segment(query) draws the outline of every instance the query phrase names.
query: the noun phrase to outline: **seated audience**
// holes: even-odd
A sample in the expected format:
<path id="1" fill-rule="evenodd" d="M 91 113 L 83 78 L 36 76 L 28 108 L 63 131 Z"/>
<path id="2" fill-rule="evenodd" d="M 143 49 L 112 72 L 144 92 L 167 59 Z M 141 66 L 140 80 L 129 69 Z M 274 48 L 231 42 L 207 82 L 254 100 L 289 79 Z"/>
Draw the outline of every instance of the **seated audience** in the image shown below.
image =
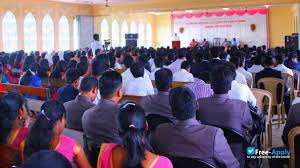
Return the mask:
<path id="1" fill-rule="evenodd" d="M 66 136 L 62 135 L 63 130 L 65 127 L 65 109 L 63 105 L 57 101 L 51 100 L 46 102 L 41 106 L 41 111 L 38 115 L 36 120 L 31 129 L 26 140 L 22 142 L 20 150 L 21 150 L 23 160 L 29 158 L 33 154 L 42 150 L 48 150 L 50 149 L 58 152 L 68 159 L 69 162 L 75 165 L 79 168 L 90 168 L 90 166 L 83 149 L 79 143 L 72 139 Z"/>
<path id="2" fill-rule="evenodd" d="M 4 68 L 1 62 L 0 63 L 0 83 L 9 83 L 9 81 L 8 81 L 4 72 Z"/>
<path id="3" fill-rule="evenodd" d="M 121 136 L 121 144 L 101 144 L 101 152 L 99 156 L 98 163 L 98 167 L 113 167 L 117 168 L 130 167 L 142 167 L 165 168 L 173 168 L 172 164 L 168 158 L 154 154 L 155 153 L 150 152 L 151 150 L 148 145 L 146 135 L 147 128 L 147 124 L 144 110 L 138 105 L 129 102 L 121 106 L 119 109 L 117 117 L 117 122 L 120 138 Z"/>
<path id="4" fill-rule="evenodd" d="M 81 83 L 82 79 L 87 76 L 88 76 L 87 71 L 88 71 L 88 67 L 89 67 L 88 63 L 84 62 L 80 62 L 78 63 L 77 63 L 76 67 L 79 71 L 80 77 L 80 82 L 78 83 Z"/>
<path id="5" fill-rule="evenodd" d="M 49 63 L 47 59 L 41 59 L 40 63 L 39 61 L 40 69 L 38 73 L 38 76 L 41 78 L 47 78 L 49 76 L 50 70 Z"/>
<path id="6" fill-rule="evenodd" d="M 277 70 L 273 69 L 274 65 L 274 63 L 272 57 L 265 57 L 264 62 L 264 69 L 256 74 L 255 77 L 255 79 L 256 85 L 259 80 L 260 79 L 268 77 L 272 77 L 282 79 L 281 72 Z"/>
<path id="7" fill-rule="evenodd" d="M 208 64 L 209 70 L 212 70 L 215 66 L 220 65 L 224 63 L 225 62 L 221 60 L 219 56 L 220 56 L 219 48 L 215 47 L 214 47 L 209 50 L 211 51 L 207 53 L 208 56 L 211 52 L 212 59 L 210 60 L 209 60 Z"/>
<path id="8" fill-rule="evenodd" d="M 253 58 L 253 63 L 254 63 L 251 67 L 247 69 L 247 71 L 253 74 L 255 74 L 263 70 L 264 68 L 262 65 L 262 56 L 260 55 L 258 55 Z"/>
<path id="9" fill-rule="evenodd" d="M 204 55 L 201 53 L 197 53 L 194 59 L 195 59 L 195 63 L 191 65 L 191 72 L 195 78 L 196 77 L 199 76 L 202 72 L 209 71 L 208 62 L 204 60 Z"/>
<path id="10" fill-rule="evenodd" d="M 80 75 L 78 70 L 76 69 L 70 68 L 72 69 L 68 69 L 66 73 L 66 85 L 58 89 L 57 93 L 58 95 L 58 101 L 61 101 L 59 102 L 64 103 L 75 99 L 79 92 L 77 88 L 78 88 L 79 84 L 79 79 Z"/>
<path id="11" fill-rule="evenodd" d="M 293 74 L 292 70 L 288 68 L 283 64 L 285 59 L 283 55 L 281 54 L 279 54 L 275 56 L 275 61 L 276 59 L 275 63 L 275 67 L 272 69 L 274 69 L 281 72 L 283 74 L 288 74 L 293 76 Z"/>
<path id="12" fill-rule="evenodd" d="M 219 165 L 223 167 L 234 168 L 239 168 L 239 163 L 233 155 L 231 150 L 225 138 L 222 130 L 218 128 L 212 126 L 204 125 L 199 121 L 196 120 L 197 103 L 194 95 L 190 89 L 186 87 L 178 87 L 171 90 L 170 95 L 170 103 L 174 117 L 176 118 L 176 123 L 168 123 L 159 125 L 155 131 L 151 133 L 151 143 L 155 151 L 156 151 L 160 154 L 165 155 L 171 157 L 183 157 L 187 158 L 200 159 L 210 163 L 216 166 Z"/>
<path id="13" fill-rule="evenodd" d="M 298 57 L 296 53 L 290 53 L 288 56 L 288 58 L 284 63 L 285 66 L 290 69 L 300 71 L 300 63 L 298 61 Z"/>
<path id="14" fill-rule="evenodd" d="M 181 65 L 181 69 L 173 74 L 173 81 L 182 82 L 194 82 L 194 78 L 193 74 L 190 73 L 191 65 L 188 61 L 183 61 Z"/>
<path id="15" fill-rule="evenodd" d="M 151 81 L 144 78 L 144 66 L 142 63 L 138 62 L 131 65 L 130 71 L 134 78 L 130 80 L 126 86 L 124 86 L 124 94 L 127 95 L 142 96 L 153 95 L 154 93 L 154 89 L 152 84 Z"/>
<path id="16" fill-rule="evenodd" d="M 54 168 L 52 167 L 59 168 L 72 168 L 72 166 L 68 160 L 61 154 L 57 152 L 50 150 L 42 150 L 39 152 L 37 152 L 32 155 L 24 164 L 22 167 L 23 168 Z"/>
<path id="17" fill-rule="evenodd" d="M 61 60 L 62 61 L 58 61 L 58 62 L 55 66 L 54 68 L 53 66 L 54 69 L 51 74 L 50 77 L 51 78 L 55 78 L 62 79 L 64 76 L 66 70 L 67 64 L 65 61 Z"/>
<path id="18" fill-rule="evenodd" d="M 241 55 L 239 55 L 240 60 L 239 65 L 237 71 L 238 72 L 243 75 L 245 76 L 247 83 L 247 84 L 251 86 L 253 82 L 253 78 L 251 73 L 245 70 L 245 57 L 242 53 Z"/>
<path id="19" fill-rule="evenodd" d="M 182 62 L 186 61 L 186 55 L 185 50 L 184 52 L 182 48 L 181 50 L 178 51 L 178 56 L 176 60 L 174 62 L 167 66 L 167 68 L 169 68 L 172 72 L 173 74 L 181 69 L 181 66 Z"/>
<path id="20" fill-rule="evenodd" d="M 191 89 L 195 96 L 197 101 L 200 98 L 209 97 L 213 95 L 213 90 L 211 88 L 209 77 L 209 73 L 204 71 L 205 72 L 200 73 L 197 79 L 196 77 L 195 80 L 193 83 L 186 84 L 185 86 Z"/>
<path id="21" fill-rule="evenodd" d="M 173 79 L 172 73 L 169 69 L 163 68 L 159 69 L 161 70 L 156 71 L 155 76 L 155 84 L 158 91 L 158 93 L 154 95 L 150 95 L 145 97 L 141 100 L 140 104 L 144 109 L 146 113 L 146 115 L 154 114 L 166 117 L 170 120 L 173 121 L 175 120 L 174 116 L 172 115 L 171 108 L 169 104 L 169 91 L 172 86 L 172 77 Z"/>
<path id="22" fill-rule="evenodd" d="M 0 136 L 0 143 L 3 144 L 7 144 L 19 148 L 20 143 L 24 140 L 27 135 L 28 131 L 27 125 L 26 120 L 27 122 L 27 111 L 25 105 L 25 101 L 23 97 L 19 94 L 11 92 L 7 94 L 0 98 L 0 129 L 1 127 Z"/>
<path id="23" fill-rule="evenodd" d="M 164 59 L 163 58 L 158 56 L 159 57 L 154 58 L 154 62 L 155 66 L 150 75 L 150 78 L 153 82 L 155 79 L 155 73 L 159 70 L 164 67 Z"/>
<path id="24" fill-rule="evenodd" d="M 102 97 L 98 104 L 84 112 L 82 119 L 82 124 L 85 136 L 86 136 L 87 142 L 89 146 L 93 146 L 96 148 L 103 143 L 119 143 L 120 141 L 117 128 L 115 121 L 116 112 L 118 111 L 118 104 L 121 99 L 123 95 L 122 86 L 122 79 L 121 75 L 117 72 L 113 71 L 104 72 L 99 80 L 99 84 L 98 84 L 101 96 Z M 89 160 L 93 167 L 95 166 L 97 158 L 93 158 L 95 157 L 94 153 L 94 149 L 88 149 Z"/>
<path id="25" fill-rule="evenodd" d="M 80 131 L 83 131 L 82 126 L 82 117 L 84 112 L 89 109 L 95 106 L 96 105 L 92 102 L 96 99 L 98 91 L 98 81 L 96 78 L 92 77 L 84 77 L 82 81 L 79 88 L 79 93 L 75 99 L 71 101 L 64 103 L 64 106 L 66 110 L 66 124 L 68 128 L 73 129 Z"/>
<path id="26" fill-rule="evenodd" d="M 231 87 L 231 84 L 235 76 L 235 72 L 232 67 L 226 64 L 224 65 L 216 66 L 212 71 L 210 75 L 212 90 L 213 88 L 214 94 L 212 97 L 198 99 L 199 108 L 198 113 L 198 119 L 205 124 L 234 130 L 238 132 L 242 135 L 248 140 L 252 137 L 249 137 L 248 132 L 252 127 L 253 123 L 249 108 L 247 103 L 240 100 L 234 100 L 229 98 L 228 93 Z M 243 155 L 241 155 L 242 149 L 232 147 L 232 151 L 242 165 L 243 161 Z"/>
<path id="27" fill-rule="evenodd" d="M 39 64 L 35 62 L 36 63 L 31 64 L 31 65 L 25 72 L 21 77 L 19 83 L 21 85 L 36 87 L 41 87 L 42 85 L 42 81 L 40 77 L 39 78 L 38 73 L 40 69 Z"/>
<path id="28" fill-rule="evenodd" d="M 230 62 L 235 66 L 236 72 L 236 76 L 235 80 L 240 83 L 243 84 L 247 85 L 247 81 L 246 78 L 242 73 L 238 72 L 238 68 L 240 64 L 240 58 L 238 56 L 234 56 L 230 58 Z"/>

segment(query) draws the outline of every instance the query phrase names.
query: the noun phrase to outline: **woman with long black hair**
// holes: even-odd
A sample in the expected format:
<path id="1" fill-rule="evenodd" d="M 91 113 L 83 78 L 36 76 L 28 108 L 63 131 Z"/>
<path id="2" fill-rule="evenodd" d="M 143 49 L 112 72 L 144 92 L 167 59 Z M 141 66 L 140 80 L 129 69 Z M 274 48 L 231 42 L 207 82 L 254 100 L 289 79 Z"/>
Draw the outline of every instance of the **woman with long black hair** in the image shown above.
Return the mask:
<path id="1" fill-rule="evenodd" d="M 173 168 L 172 164 L 168 158 L 161 156 L 153 154 L 149 149 L 150 148 L 147 142 L 146 133 L 148 127 L 145 116 L 145 112 L 141 106 L 129 102 L 121 106 L 118 113 L 117 118 L 117 123 L 120 137 L 122 138 L 122 145 L 114 144 L 102 144 L 99 156 L 98 163 L 98 168 L 106 167 L 123 168 Z"/>
<path id="2" fill-rule="evenodd" d="M 22 76 L 21 77 L 19 83 L 20 85 L 36 87 L 40 87 L 42 86 L 42 82 L 40 77 L 37 75 L 40 69 L 40 67 L 38 63 L 37 62 L 33 62 L 35 63 L 31 64 L 29 68 L 23 69 L 26 70 Z"/>
<path id="3" fill-rule="evenodd" d="M 49 65 L 49 61 L 46 59 L 41 59 L 39 64 L 40 66 L 40 71 L 38 72 L 38 76 L 41 78 L 47 78 L 49 75 L 50 69 Z"/>
<path id="4" fill-rule="evenodd" d="M 22 159 L 30 157 L 32 154 L 41 150 L 46 150 L 50 149 L 60 153 L 68 159 L 70 163 L 75 164 L 79 168 L 90 168 L 90 165 L 80 144 L 74 140 L 66 136 L 63 136 L 62 133 L 65 127 L 65 118 L 66 112 L 64 106 L 58 101 L 51 100 L 46 102 L 41 106 L 41 111 L 38 116 L 30 131 L 26 140 L 22 142 L 20 150 L 22 154 Z"/>

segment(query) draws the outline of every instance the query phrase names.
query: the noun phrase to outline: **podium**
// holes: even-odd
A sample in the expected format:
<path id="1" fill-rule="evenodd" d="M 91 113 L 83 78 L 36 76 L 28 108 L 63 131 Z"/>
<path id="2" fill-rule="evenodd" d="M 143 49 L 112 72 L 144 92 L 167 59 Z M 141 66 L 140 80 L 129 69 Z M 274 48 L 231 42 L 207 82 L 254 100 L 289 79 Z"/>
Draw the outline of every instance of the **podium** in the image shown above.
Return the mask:
<path id="1" fill-rule="evenodd" d="M 181 42 L 179 41 L 172 41 L 172 48 L 175 49 L 180 49 L 181 45 Z"/>
<path id="2" fill-rule="evenodd" d="M 125 34 L 126 46 L 129 47 L 137 47 L 138 34 Z"/>

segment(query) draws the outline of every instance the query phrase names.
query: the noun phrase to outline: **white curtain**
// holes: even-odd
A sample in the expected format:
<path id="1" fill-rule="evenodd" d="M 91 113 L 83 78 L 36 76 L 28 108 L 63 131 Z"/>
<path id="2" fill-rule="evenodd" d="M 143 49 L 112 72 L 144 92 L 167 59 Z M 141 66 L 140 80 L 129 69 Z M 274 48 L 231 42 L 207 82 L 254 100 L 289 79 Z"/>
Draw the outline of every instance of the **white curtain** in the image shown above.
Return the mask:
<path id="1" fill-rule="evenodd" d="M 18 41 L 17 24 L 16 19 L 13 13 L 9 11 L 7 12 L 6 12 L 3 18 L 2 24 L 3 46 L 3 50 L 6 52 L 12 52 L 18 50 Z"/>
<path id="2" fill-rule="evenodd" d="M 112 46 L 115 47 L 119 47 L 120 45 L 120 34 L 118 22 L 115 20 L 114 20 L 112 24 Z"/>
<path id="3" fill-rule="evenodd" d="M 61 51 L 65 51 L 70 49 L 70 45 L 69 28 L 69 24 L 68 19 L 64 16 L 62 16 L 59 21 L 59 50 Z"/>
<path id="4" fill-rule="evenodd" d="M 43 51 L 48 51 L 48 52 L 52 50 L 54 50 L 54 27 L 52 19 L 50 15 L 45 15 L 47 16 L 44 16 L 42 23 L 42 36 L 43 46 L 42 44 Z"/>
<path id="5" fill-rule="evenodd" d="M 25 52 L 37 51 L 37 34 L 36 25 L 36 21 L 34 17 L 31 13 L 29 13 L 25 16 L 24 23 L 24 48 Z"/>

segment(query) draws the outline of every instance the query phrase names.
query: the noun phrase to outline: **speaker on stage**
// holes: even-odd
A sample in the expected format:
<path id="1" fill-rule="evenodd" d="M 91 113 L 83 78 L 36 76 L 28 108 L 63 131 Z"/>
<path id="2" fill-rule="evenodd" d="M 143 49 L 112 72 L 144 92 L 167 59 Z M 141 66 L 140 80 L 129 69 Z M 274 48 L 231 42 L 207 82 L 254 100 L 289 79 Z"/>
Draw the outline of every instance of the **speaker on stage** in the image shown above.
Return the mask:
<path id="1" fill-rule="evenodd" d="M 126 46 L 129 47 L 137 47 L 138 34 L 125 34 Z"/>

